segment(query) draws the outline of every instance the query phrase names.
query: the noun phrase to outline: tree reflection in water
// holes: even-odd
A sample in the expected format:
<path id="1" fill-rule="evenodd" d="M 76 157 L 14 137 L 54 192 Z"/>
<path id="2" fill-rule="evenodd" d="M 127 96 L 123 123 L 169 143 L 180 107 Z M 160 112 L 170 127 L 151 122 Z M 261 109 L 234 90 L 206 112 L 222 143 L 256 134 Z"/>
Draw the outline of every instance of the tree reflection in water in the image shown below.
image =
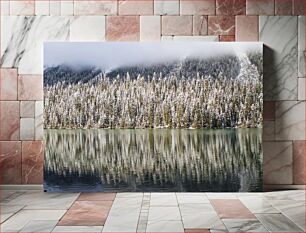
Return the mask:
<path id="1" fill-rule="evenodd" d="M 46 139 L 45 166 L 45 190 L 50 191 L 141 191 L 262 191 L 262 129 L 229 129 L 215 130 L 199 129 L 193 130 L 179 129 L 91 129 L 89 130 L 45 130 Z"/>

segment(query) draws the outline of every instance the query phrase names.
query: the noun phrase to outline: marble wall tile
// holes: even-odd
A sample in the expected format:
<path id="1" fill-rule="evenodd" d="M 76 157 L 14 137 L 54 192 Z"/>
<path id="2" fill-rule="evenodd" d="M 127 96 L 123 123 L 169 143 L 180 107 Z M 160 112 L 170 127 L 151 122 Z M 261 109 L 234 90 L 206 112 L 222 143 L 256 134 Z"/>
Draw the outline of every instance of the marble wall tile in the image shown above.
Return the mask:
<path id="1" fill-rule="evenodd" d="M 140 16 L 140 41 L 160 41 L 161 33 L 161 17 L 159 16 Z"/>
<path id="2" fill-rule="evenodd" d="M 305 58 L 306 54 L 305 49 L 305 16 L 299 16 L 298 19 L 298 77 L 305 78 Z"/>
<path id="3" fill-rule="evenodd" d="M 306 86 L 305 81 L 306 79 L 304 78 L 298 78 L 298 100 L 306 100 L 305 96 L 305 92 Z"/>
<path id="4" fill-rule="evenodd" d="M 208 34 L 211 35 L 235 35 L 235 16 L 209 16 L 208 19 Z"/>
<path id="5" fill-rule="evenodd" d="M 258 41 L 259 37 L 259 20 L 258 16 L 236 16 L 236 40 L 239 41 Z"/>
<path id="6" fill-rule="evenodd" d="M 303 0 L 293 0 L 293 15 L 305 15 L 305 1 Z"/>
<path id="7" fill-rule="evenodd" d="M 119 15 L 152 15 L 153 13 L 153 9 L 154 3 L 153 5 L 153 0 L 118 0 L 118 9 Z"/>
<path id="8" fill-rule="evenodd" d="M 264 100 L 297 100 L 297 41 L 297 16 L 259 16 L 259 23 L 260 30 L 259 35 L 259 40 L 265 44 L 264 51 Z"/>
<path id="9" fill-rule="evenodd" d="M 35 1 L 33 0 L 11 0 L 10 3 L 10 15 L 34 15 L 35 13 Z"/>
<path id="10" fill-rule="evenodd" d="M 61 1 L 56 1 L 50 0 L 50 15 L 53 16 L 57 16 L 61 15 Z"/>
<path id="11" fill-rule="evenodd" d="M 35 138 L 35 131 L 34 122 L 34 118 L 21 118 L 20 121 L 20 140 L 34 140 Z"/>
<path id="12" fill-rule="evenodd" d="M 41 184 L 43 181 L 43 162 L 44 158 L 43 153 L 44 149 L 44 145 L 43 141 L 23 141 L 22 144 L 22 183 L 25 184 Z"/>
<path id="13" fill-rule="evenodd" d="M 263 141 L 274 141 L 275 139 L 275 121 L 263 121 Z"/>
<path id="14" fill-rule="evenodd" d="M 292 15 L 292 0 L 275 0 L 275 15 Z"/>
<path id="15" fill-rule="evenodd" d="M 154 14 L 159 15 L 179 15 L 179 0 L 154 0 Z"/>
<path id="16" fill-rule="evenodd" d="M 18 100 L 43 100 L 43 79 L 42 75 L 19 75 L 18 78 Z"/>
<path id="17" fill-rule="evenodd" d="M 17 69 L 1 69 L 0 72 L 0 100 L 17 100 Z"/>
<path id="18" fill-rule="evenodd" d="M 192 16 L 162 16 L 162 35 L 174 35 L 181 36 L 188 35 L 192 35 Z"/>
<path id="19" fill-rule="evenodd" d="M 306 149 L 305 141 L 294 141 L 293 144 L 293 183 L 297 185 L 300 185 L 305 184 L 305 147 Z"/>
<path id="20" fill-rule="evenodd" d="M 74 1 L 70 0 L 62 0 L 61 3 L 61 15 L 64 16 L 69 15 L 73 15 L 74 13 L 74 9 L 73 11 L 74 7 Z"/>
<path id="21" fill-rule="evenodd" d="M 246 13 L 246 0 L 216 0 L 216 14 L 219 15 L 245 15 Z"/>
<path id="22" fill-rule="evenodd" d="M 4 1 L 0 1 L 1 7 L 1 14 L 2 16 L 7 15 L 11 14 L 10 13 L 10 1 L 8 0 L 2 0 Z"/>
<path id="23" fill-rule="evenodd" d="M 194 15 L 193 18 L 193 35 L 197 36 L 201 36 L 209 34 L 208 33 L 208 17 L 206 16 Z"/>
<path id="24" fill-rule="evenodd" d="M 15 140 L 19 140 L 20 120 L 19 106 L 19 102 L 17 101 L 1 101 L 0 104 L 0 130 L 0 140 L 6 141 Z"/>
<path id="25" fill-rule="evenodd" d="M 235 42 L 235 36 L 233 35 L 220 35 L 219 37 L 219 41 L 222 42 Z"/>
<path id="26" fill-rule="evenodd" d="M 106 40 L 111 41 L 137 41 L 139 40 L 140 28 L 140 23 L 139 16 L 107 16 L 106 21 Z"/>
<path id="27" fill-rule="evenodd" d="M 274 0 L 246 0 L 246 14 L 249 15 L 274 15 L 274 7 L 275 5 Z"/>
<path id="28" fill-rule="evenodd" d="M 218 36 L 174 36 L 173 39 L 175 41 L 198 41 L 213 42 L 217 42 L 219 41 Z"/>
<path id="29" fill-rule="evenodd" d="M 293 175 L 292 171 L 293 167 L 292 148 L 292 142 L 291 141 L 287 142 L 263 142 L 263 153 L 264 155 L 263 160 L 263 164 L 264 184 L 293 184 Z"/>
<path id="30" fill-rule="evenodd" d="M 117 13 L 117 0 L 106 0 L 102 1 L 74 1 L 74 15 L 116 15 Z"/>
<path id="31" fill-rule="evenodd" d="M 71 19 L 70 30 L 70 41 L 105 41 L 105 16 L 76 16 Z"/>
<path id="32" fill-rule="evenodd" d="M 67 41 L 69 38 L 69 25 L 70 19 L 69 17 L 49 16 L 34 16 L 30 17 L 18 16 L 4 16 L 3 20 L 1 20 L 1 45 L 2 67 L 18 67 L 18 74 L 42 74 L 43 67 L 42 60 L 42 54 L 43 42 L 48 41 Z"/>
<path id="33" fill-rule="evenodd" d="M 35 101 L 20 101 L 20 117 L 25 118 L 34 118 L 35 112 Z"/>
<path id="34" fill-rule="evenodd" d="M 43 111 L 44 105 L 43 101 L 35 101 L 35 120 L 34 124 L 35 130 L 35 140 L 43 140 L 44 138 L 44 134 L 43 117 Z"/>
<path id="35" fill-rule="evenodd" d="M 216 11 L 216 5 L 215 0 L 200 0 L 202 1 L 194 0 L 181 0 L 180 3 L 180 14 L 183 15 L 214 15 Z"/>
<path id="36" fill-rule="evenodd" d="M 0 164 L 1 178 L 0 183 L 3 184 L 21 184 L 21 142 L 19 141 L 0 141 Z"/>
<path id="37" fill-rule="evenodd" d="M 276 119 L 275 124 L 276 136 L 276 140 L 305 140 L 305 102 L 301 101 L 281 101 L 276 103 Z"/>
<path id="38" fill-rule="evenodd" d="M 173 41 L 174 36 L 161 36 L 161 41 Z"/>
<path id="39" fill-rule="evenodd" d="M 36 0 L 35 3 L 35 15 L 50 15 L 50 2 L 47 0 Z"/>
<path id="40" fill-rule="evenodd" d="M 266 120 L 275 120 L 275 103 L 277 102 L 273 101 L 264 101 L 263 104 L 263 119 Z"/>

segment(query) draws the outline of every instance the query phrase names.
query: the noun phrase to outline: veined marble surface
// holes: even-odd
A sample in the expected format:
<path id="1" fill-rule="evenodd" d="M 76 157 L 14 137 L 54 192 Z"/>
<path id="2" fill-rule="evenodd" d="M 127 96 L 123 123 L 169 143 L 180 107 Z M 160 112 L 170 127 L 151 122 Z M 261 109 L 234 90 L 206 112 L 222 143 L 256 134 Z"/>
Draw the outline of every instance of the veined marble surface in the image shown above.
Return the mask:
<path id="1" fill-rule="evenodd" d="M 305 78 L 305 39 L 305 16 L 298 16 L 298 62 L 298 76 L 302 78 Z"/>
<path id="2" fill-rule="evenodd" d="M 298 60 L 297 53 L 298 43 L 297 16 L 259 16 L 259 24 L 260 32 L 259 39 L 265 44 L 264 53 L 264 100 L 297 100 L 297 92 Z"/>
<path id="3" fill-rule="evenodd" d="M 70 19 L 69 17 L 35 16 L 3 16 L 1 19 L 1 67 L 19 67 L 18 74 L 41 74 L 43 69 L 43 41 L 69 41 L 69 29 Z"/>

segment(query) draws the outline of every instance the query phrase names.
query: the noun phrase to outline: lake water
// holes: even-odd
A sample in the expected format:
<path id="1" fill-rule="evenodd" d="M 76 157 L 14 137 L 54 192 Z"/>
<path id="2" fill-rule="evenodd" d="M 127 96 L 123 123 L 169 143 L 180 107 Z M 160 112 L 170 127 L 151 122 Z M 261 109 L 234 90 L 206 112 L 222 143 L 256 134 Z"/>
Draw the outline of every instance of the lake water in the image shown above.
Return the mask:
<path id="1" fill-rule="evenodd" d="M 194 130 L 184 129 L 94 129 L 87 130 L 45 130 L 45 136 L 46 142 L 44 187 L 46 191 L 75 191 L 92 192 L 96 191 L 113 192 L 130 191 L 153 192 L 197 192 L 201 191 L 218 192 L 235 192 L 262 191 L 262 129 L 228 129 L 216 130 L 198 129 Z"/>

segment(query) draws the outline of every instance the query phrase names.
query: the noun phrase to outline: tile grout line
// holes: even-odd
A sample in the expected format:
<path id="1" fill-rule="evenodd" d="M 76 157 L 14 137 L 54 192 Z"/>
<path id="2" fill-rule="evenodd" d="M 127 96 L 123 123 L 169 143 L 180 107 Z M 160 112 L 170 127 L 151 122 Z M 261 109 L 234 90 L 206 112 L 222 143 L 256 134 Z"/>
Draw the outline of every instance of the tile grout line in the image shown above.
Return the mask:
<path id="1" fill-rule="evenodd" d="M 151 193 L 144 193 L 142 199 L 142 201 L 139 215 L 136 232 L 146 232 L 148 220 L 149 212 L 150 205 Z M 146 212 L 143 212 L 143 210 L 146 210 Z"/>

